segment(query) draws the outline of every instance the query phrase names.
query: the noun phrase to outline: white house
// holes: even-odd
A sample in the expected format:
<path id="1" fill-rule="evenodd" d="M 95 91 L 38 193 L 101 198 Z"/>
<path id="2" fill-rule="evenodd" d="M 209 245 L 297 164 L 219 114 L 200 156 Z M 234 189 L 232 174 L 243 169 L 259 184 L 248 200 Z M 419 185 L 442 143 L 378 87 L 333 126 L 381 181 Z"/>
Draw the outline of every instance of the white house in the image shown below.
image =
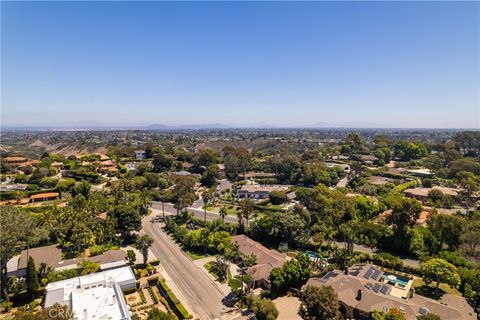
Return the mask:
<path id="1" fill-rule="evenodd" d="M 81 320 L 91 320 L 95 319 L 104 320 L 131 320 L 129 308 L 121 291 L 135 288 L 135 277 L 130 267 L 123 267 L 106 271 L 73 278 L 48 284 L 45 291 L 45 301 L 44 306 L 49 307 L 57 303 L 68 306 L 74 315 L 74 319 Z"/>
<path id="2" fill-rule="evenodd" d="M 135 150 L 135 157 L 137 160 L 141 160 L 146 159 L 146 151 L 144 150 Z"/>

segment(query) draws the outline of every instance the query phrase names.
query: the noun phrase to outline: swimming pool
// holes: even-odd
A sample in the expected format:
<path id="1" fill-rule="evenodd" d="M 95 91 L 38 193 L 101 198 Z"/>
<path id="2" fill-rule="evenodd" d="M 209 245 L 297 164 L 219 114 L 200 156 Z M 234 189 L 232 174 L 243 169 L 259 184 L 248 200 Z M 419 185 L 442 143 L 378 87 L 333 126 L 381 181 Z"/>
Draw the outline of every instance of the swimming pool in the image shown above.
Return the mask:
<path id="1" fill-rule="evenodd" d="M 312 251 L 308 251 L 304 253 L 306 253 L 306 255 L 307 255 L 311 258 L 315 259 L 319 259 L 320 258 L 317 253 L 316 253 Z"/>
<path id="2" fill-rule="evenodd" d="M 388 282 L 393 283 L 396 285 L 397 285 L 402 288 L 406 287 L 409 281 L 410 280 L 406 277 L 391 273 L 387 272 L 384 272 L 383 277 L 385 282 Z M 389 276 L 392 275 L 396 277 L 396 278 L 397 279 L 393 280 L 388 279 L 388 275 Z"/>

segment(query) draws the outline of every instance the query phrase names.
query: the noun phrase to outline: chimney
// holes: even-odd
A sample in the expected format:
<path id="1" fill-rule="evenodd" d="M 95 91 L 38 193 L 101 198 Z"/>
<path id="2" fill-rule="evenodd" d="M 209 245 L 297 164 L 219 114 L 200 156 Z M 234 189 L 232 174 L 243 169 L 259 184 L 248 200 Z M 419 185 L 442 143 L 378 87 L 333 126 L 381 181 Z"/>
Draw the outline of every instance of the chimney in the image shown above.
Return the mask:
<path id="1" fill-rule="evenodd" d="M 410 298 L 413 298 L 414 296 L 414 292 L 415 292 L 414 288 L 411 288 L 410 291 Z"/>
<path id="2" fill-rule="evenodd" d="M 357 294 L 356 300 L 360 301 L 362 298 L 362 290 L 360 289 L 358 289 Z"/>
<path id="3" fill-rule="evenodd" d="M 345 275 L 348 275 L 349 273 L 349 272 L 348 268 L 345 268 L 344 271 Z"/>

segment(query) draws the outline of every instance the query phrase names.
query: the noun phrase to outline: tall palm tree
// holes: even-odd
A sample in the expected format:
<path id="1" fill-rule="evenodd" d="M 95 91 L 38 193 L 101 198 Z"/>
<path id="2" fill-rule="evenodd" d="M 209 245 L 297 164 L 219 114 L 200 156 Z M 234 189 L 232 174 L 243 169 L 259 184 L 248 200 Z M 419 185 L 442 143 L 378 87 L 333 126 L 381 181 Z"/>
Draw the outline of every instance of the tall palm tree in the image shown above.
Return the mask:
<path id="1" fill-rule="evenodd" d="M 206 222 L 206 217 L 207 205 L 209 202 L 211 198 L 211 194 L 207 190 L 202 193 L 202 198 L 204 205 L 204 222 Z"/>
<path id="2" fill-rule="evenodd" d="M 227 214 L 227 208 L 223 206 L 222 208 L 221 206 L 219 213 L 221 217 L 223 222 L 225 221 L 225 217 Z"/>
<path id="3" fill-rule="evenodd" d="M 136 241 L 134 245 L 134 247 L 140 251 L 142 253 L 143 259 L 144 264 L 146 264 L 148 260 L 148 251 L 152 244 L 153 244 L 153 240 L 150 236 L 146 235 L 141 235 Z"/>
<path id="4" fill-rule="evenodd" d="M 249 222 L 249 218 L 254 208 L 254 204 L 255 204 L 253 200 L 249 198 L 246 198 L 240 201 L 240 207 L 241 213 L 243 217 L 246 221 L 246 226 L 248 227 Z"/>

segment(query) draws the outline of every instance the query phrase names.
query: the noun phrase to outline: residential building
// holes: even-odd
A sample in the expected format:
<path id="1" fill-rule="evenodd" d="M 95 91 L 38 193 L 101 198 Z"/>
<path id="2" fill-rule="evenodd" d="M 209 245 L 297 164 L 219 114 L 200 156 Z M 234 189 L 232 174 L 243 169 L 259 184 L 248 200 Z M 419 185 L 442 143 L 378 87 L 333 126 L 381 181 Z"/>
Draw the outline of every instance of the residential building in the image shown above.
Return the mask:
<path id="1" fill-rule="evenodd" d="M 246 172 L 245 174 L 241 173 L 239 176 L 244 179 L 258 179 L 275 178 L 276 176 L 276 174 L 275 173 L 265 172 Z"/>
<path id="2" fill-rule="evenodd" d="M 254 283 L 254 287 L 261 287 L 270 288 L 269 276 L 271 271 L 274 267 L 281 267 L 287 261 L 287 257 L 278 251 L 269 249 L 259 243 L 244 235 L 237 235 L 232 237 L 232 241 L 238 244 L 240 253 L 245 256 L 254 255 L 256 258 L 256 264 L 246 270 L 252 276 Z"/>
<path id="3" fill-rule="evenodd" d="M 8 156 L 10 157 L 6 157 L 2 159 L 7 163 L 11 165 L 15 165 L 17 166 L 22 164 L 26 162 L 27 162 L 28 159 L 24 157 L 18 156 Z"/>
<path id="4" fill-rule="evenodd" d="M 146 159 L 147 155 L 145 150 L 135 150 L 135 157 L 137 160 L 141 160 Z"/>
<path id="5" fill-rule="evenodd" d="M 319 287 L 330 286 L 335 290 L 338 296 L 342 312 L 347 318 L 362 319 L 370 319 L 370 315 L 374 310 L 387 311 L 391 308 L 396 308 L 406 315 L 406 319 L 413 320 L 421 314 L 433 313 L 439 315 L 444 319 L 455 320 L 472 320 L 477 319 L 474 311 L 462 297 L 463 302 L 447 294 L 439 302 L 416 294 L 412 286 L 413 281 L 409 278 L 384 272 L 369 264 L 356 264 L 344 272 L 339 270 L 331 271 L 321 278 L 312 278 L 307 281 L 305 287 L 310 285 Z"/>
<path id="6" fill-rule="evenodd" d="M 339 167 L 345 172 L 350 172 L 350 165 L 345 163 L 328 162 L 324 162 L 324 165 L 329 168 Z"/>
<path id="7" fill-rule="evenodd" d="M 64 167 L 64 163 L 55 161 L 56 162 L 52 162 L 51 165 L 51 167 L 58 169 L 63 169 Z"/>
<path id="8" fill-rule="evenodd" d="M 70 269 L 76 269 L 80 267 L 82 260 L 86 260 L 99 263 L 101 271 L 124 266 L 128 264 L 127 254 L 122 250 L 109 250 L 100 255 L 83 258 L 75 258 L 62 260 L 62 250 L 55 245 L 48 246 L 26 249 L 21 251 L 20 255 L 14 257 L 9 261 L 7 270 L 8 272 L 8 276 L 24 277 L 26 274 L 27 264 L 29 257 L 33 258 L 37 267 L 39 267 L 41 263 L 44 263 L 53 270 L 60 271 Z"/>
<path id="9" fill-rule="evenodd" d="M 431 188 L 410 188 L 403 191 L 404 194 L 409 197 L 414 198 L 422 202 L 422 203 L 426 203 L 428 198 L 428 194 L 433 190 L 437 190 L 441 192 L 445 195 L 451 196 L 454 200 L 459 200 L 461 192 L 461 190 L 460 189 L 444 187 L 436 186 L 435 186 Z"/>
<path id="10" fill-rule="evenodd" d="M 121 291 L 135 288 L 136 282 L 135 277 L 130 267 L 124 267 L 106 271 L 73 278 L 48 284 L 45 290 L 45 301 L 44 306 L 49 307 L 57 303 L 68 306 L 73 313 L 74 319 L 81 320 L 99 319 L 100 320 L 131 320 L 129 308 Z"/>
<path id="11" fill-rule="evenodd" d="M 237 192 L 238 198 L 250 198 L 258 200 L 268 198 L 270 192 L 275 191 L 288 191 L 289 186 L 283 185 L 256 185 L 252 184 L 250 185 L 243 185 Z"/>
<path id="12" fill-rule="evenodd" d="M 35 194 L 30 197 L 30 201 L 31 203 L 38 202 L 49 201 L 59 199 L 60 194 L 56 192 L 51 192 L 49 193 L 43 193 Z"/>

